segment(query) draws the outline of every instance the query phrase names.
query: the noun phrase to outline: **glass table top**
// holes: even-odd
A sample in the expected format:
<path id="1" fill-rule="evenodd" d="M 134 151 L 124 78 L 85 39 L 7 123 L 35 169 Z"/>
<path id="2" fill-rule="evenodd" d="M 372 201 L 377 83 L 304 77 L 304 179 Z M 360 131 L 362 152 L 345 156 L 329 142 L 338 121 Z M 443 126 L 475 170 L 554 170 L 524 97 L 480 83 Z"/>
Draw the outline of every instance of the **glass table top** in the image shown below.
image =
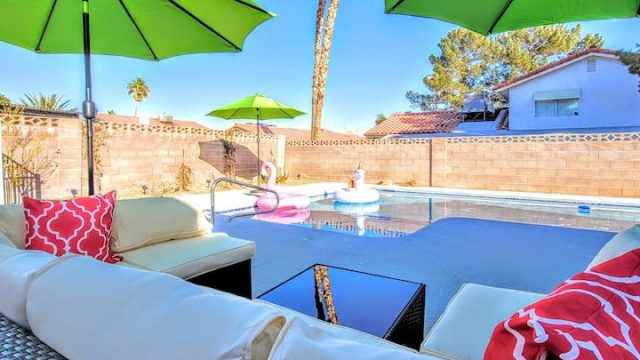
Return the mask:
<path id="1" fill-rule="evenodd" d="M 274 288 L 259 296 L 260 299 L 330 322 L 357 329 L 379 337 L 384 337 L 423 285 L 416 283 L 339 268 L 321 265 L 314 265 Z"/>

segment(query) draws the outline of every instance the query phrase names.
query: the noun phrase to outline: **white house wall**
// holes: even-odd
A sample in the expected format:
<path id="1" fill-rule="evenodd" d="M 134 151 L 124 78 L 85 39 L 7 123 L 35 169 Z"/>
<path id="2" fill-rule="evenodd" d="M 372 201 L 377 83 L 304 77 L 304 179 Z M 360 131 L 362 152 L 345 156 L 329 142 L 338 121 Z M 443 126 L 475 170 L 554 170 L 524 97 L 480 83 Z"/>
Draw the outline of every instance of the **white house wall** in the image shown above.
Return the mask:
<path id="1" fill-rule="evenodd" d="M 587 72 L 587 58 L 547 74 L 515 86 L 509 90 L 510 118 L 510 129 L 516 130 L 583 128 L 616 127 L 640 126 L 640 94 L 638 90 L 638 77 L 628 73 L 627 67 L 618 61 L 610 58 L 597 57 L 597 70 L 593 72 Z M 538 92 L 566 90 L 579 89 L 581 93 L 579 115 L 575 116 L 541 117 L 535 117 L 535 109 L 534 94 Z"/>

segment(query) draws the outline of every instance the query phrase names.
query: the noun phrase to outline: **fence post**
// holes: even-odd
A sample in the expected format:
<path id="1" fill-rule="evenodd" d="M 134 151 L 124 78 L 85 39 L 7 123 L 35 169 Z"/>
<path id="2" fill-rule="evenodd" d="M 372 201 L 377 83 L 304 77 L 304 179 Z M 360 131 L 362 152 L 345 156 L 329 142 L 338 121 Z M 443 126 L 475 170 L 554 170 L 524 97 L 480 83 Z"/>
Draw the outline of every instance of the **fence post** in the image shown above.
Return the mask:
<path id="1" fill-rule="evenodd" d="M 0 205 L 1 205 L 5 204 L 5 196 L 4 181 L 5 183 L 4 176 L 4 162 L 0 160 Z M 4 117 L 0 116 L 0 159 L 2 156 L 2 133 L 3 127 L 2 123 L 3 118 Z"/>
<path id="2" fill-rule="evenodd" d="M 282 173 L 284 173 L 285 167 L 285 163 L 286 143 L 286 139 L 284 135 L 278 135 L 277 138 L 277 155 L 276 157 L 277 161 L 276 168 L 281 170 Z"/>

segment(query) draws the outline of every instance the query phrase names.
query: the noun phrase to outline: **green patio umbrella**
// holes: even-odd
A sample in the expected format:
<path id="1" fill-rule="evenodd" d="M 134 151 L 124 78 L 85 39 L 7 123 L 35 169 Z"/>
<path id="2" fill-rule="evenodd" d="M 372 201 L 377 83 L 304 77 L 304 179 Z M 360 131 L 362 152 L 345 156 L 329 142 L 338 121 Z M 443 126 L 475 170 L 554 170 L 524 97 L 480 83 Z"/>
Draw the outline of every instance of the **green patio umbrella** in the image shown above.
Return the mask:
<path id="1" fill-rule="evenodd" d="M 116 55 L 151 60 L 159 60 L 175 56 L 193 53 L 224 52 L 240 52 L 246 38 L 255 27 L 274 16 L 251 0 L 45 0 L 0 0 L 0 40 L 43 54 L 58 53 L 83 53 L 85 63 L 85 100 L 82 107 L 87 126 L 89 194 L 94 194 L 93 147 L 93 136 L 92 127 L 96 114 L 96 108 L 92 98 L 90 54 Z"/>
<path id="2" fill-rule="evenodd" d="M 578 21 L 640 17 L 640 0 L 481 0 L 385 0 L 386 13 L 393 14 L 401 14 L 438 19 L 461 26 L 485 35 L 541 25 L 547 25 Z"/>
<path id="3" fill-rule="evenodd" d="M 291 119 L 304 114 L 305 113 L 261 94 L 255 94 L 218 108 L 207 114 L 207 116 L 213 116 L 222 118 L 227 120 L 240 119 L 256 119 L 257 141 L 258 173 L 260 170 L 260 120 Z"/>

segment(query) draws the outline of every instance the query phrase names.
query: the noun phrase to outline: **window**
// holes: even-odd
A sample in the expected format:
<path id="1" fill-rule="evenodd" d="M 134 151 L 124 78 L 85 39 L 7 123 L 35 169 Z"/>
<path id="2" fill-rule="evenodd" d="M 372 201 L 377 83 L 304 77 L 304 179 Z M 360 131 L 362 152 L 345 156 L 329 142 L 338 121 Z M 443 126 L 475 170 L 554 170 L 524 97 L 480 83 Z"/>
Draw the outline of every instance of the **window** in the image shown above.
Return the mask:
<path id="1" fill-rule="evenodd" d="M 571 116 L 577 116 L 579 113 L 579 98 L 574 98 L 572 99 L 539 100 L 535 101 L 535 117 L 548 117 Z"/>
<path id="2" fill-rule="evenodd" d="M 587 60 L 587 72 L 596 72 L 597 68 L 597 59 L 595 58 L 591 58 Z"/>

